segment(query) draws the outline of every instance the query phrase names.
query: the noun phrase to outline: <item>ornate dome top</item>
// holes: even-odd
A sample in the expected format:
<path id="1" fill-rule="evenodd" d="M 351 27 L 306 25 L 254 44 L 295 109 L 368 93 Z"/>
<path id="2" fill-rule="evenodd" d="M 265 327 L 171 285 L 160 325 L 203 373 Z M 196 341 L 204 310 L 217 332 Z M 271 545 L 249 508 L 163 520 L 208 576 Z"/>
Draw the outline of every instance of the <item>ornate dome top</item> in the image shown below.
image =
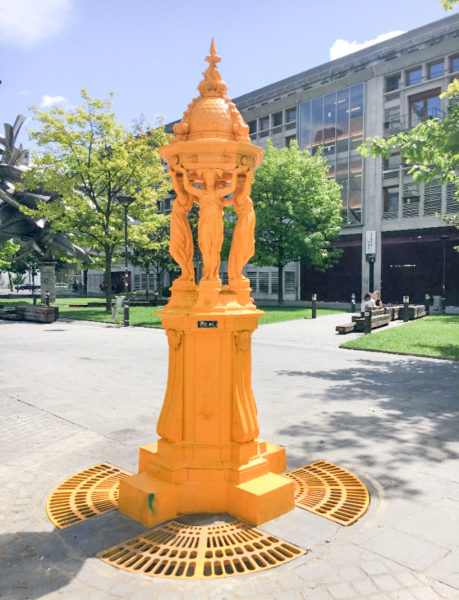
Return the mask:
<path id="1" fill-rule="evenodd" d="M 204 74 L 204 78 L 197 87 L 201 95 L 191 102 L 180 123 L 174 124 L 174 136 L 170 142 L 190 140 L 212 139 L 241 141 L 250 143 L 249 130 L 236 106 L 226 95 L 227 87 L 220 74 L 216 65 L 220 60 L 216 53 L 215 44 L 212 38 L 210 54 L 205 60 L 210 63 Z"/>

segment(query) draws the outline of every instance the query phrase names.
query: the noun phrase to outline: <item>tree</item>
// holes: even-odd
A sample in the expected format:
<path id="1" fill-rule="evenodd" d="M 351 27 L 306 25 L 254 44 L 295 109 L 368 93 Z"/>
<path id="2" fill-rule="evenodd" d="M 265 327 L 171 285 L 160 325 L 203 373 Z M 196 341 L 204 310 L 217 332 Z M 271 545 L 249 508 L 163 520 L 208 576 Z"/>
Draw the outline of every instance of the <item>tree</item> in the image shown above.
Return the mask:
<path id="1" fill-rule="evenodd" d="M 166 271 L 173 271 L 177 270 L 177 266 L 169 252 L 170 215 L 156 214 L 141 223 L 132 227 L 130 237 L 130 244 L 133 250 L 131 258 L 132 262 L 141 266 L 145 269 L 147 276 L 147 288 L 146 290 L 148 298 L 148 276 L 151 271 L 156 280 L 156 287 L 160 296 L 163 278 Z"/>
<path id="2" fill-rule="evenodd" d="M 359 149 L 362 156 L 383 157 L 387 158 L 394 153 L 399 153 L 406 165 L 411 166 L 407 173 L 413 176 L 414 181 L 427 183 L 437 179 L 441 183 L 451 182 L 455 184 L 455 197 L 459 202 L 459 80 L 455 79 L 449 86 L 447 91 L 439 97 L 448 97 L 454 100 L 450 103 L 447 116 L 442 120 L 434 118 L 420 123 L 408 131 L 397 134 L 386 139 L 377 136 L 373 138 L 367 138 Z M 459 222 L 456 214 L 452 217 L 443 215 L 443 219 L 459 228 Z"/>
<path id="3" fill-rule="evenodd" d="M 111 311 L 111 276 L 112 262 L 116 260 L 124 242 L 124 209 L 118 200 L 120 195 L 136 198 L 129 208 L 129 214 L 141 223 L 156 211 L 157 201 L 170 189 L 169 179 L 161 162 L 157 148 L 167 142 L 169 138 L 162 126 L 152 129 L 141 120 L 130 130 L 117 123 L 116 116 L 112 109 L 112 100 L 101 100 L 91 97 L 84 88 L 81 92 L 82 103 L 75 108 L 66 109 L 56 105 L 47 112 L 34 109 L 39 128 L 31 132 L 31 136 L 38 145 L 40 152 L 34 156 L 33 166 L 26 176 L 26 184 L 33 189 L 40 188 L 54 190 L 60 197 L 51 202 L 39 203 L 35 211 L 24 210 L 24 212 L 44 215 L 56 230 L 70 232 L 80 244 L 103 257 L 107 299 L 106 311 Z"/>
<path id="4" fill-rule="evenodd" d="M 456 5 L 459 0 L 441 0 L 440 3 L 441 6 L 447 11 L 452 10 Z"/>
<path id="5" fill-rule="evenodd" d="M 269 139 L 262 165 L 256 170 L 251 194 L 256 214 L 256 252 L 253 264 L 276 266 L 278 270 L 278 303 L 283 304 L 283 269 L 288 262 L 299 260 L 316 269 L 324 270 L 333 264 L 339 255 L 339 251 L 331 247 L 332 242 L 337 236 L 343 223 L 340 214 L 341 200 L 340 189 L 334 178 L 327 178 L 328 166 L 325 159 L 319 154 L 313 156 L 307 151 L 300 151 L 296 142 L 292 143 L 289 148 L 276 149 Z"/>
<path id="6" fill-rule="evenodd" d="M 12 292 L 13 286 L 12 273 L 12 269 L 13 257 L 15 252 L 21 247 L 12 240 L 8 240 L 0 244 L 0 272 L 4 271 L 8 274 L 9 286 Z"/>

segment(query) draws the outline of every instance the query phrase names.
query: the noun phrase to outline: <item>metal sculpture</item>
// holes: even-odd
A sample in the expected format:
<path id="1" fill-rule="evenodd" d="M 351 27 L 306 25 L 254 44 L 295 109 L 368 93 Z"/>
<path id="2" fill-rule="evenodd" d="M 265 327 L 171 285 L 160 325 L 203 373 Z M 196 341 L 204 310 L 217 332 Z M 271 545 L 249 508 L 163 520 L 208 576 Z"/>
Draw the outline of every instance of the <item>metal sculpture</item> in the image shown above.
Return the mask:
<path id="1" fill-rule="evenodd" d="M 32 217 L 23 213 L 21 207 L 36 209 L 38 201 L 48 202 L 57 198 L 51 194 L 42 194 L 30 191 L 17 190 L 16 187 L 29 167 L 28 152 L 22 146 L 16 147 L 16 141 L 20 130 L 25 120 L 24 115 L 19 115 L 13 126 L 4 123 L 5 135 L 0 137 L 0 243 L 13 238 L 21 247 L 13 258 L 20 258 L 34 251 L 43 257 L 40 266 L 42 283 L 41 287 L 42 301 L 48 291 L 52 302 L 55 298 L 55 283 L 53 255 L 56 250 L 71 258 L 93 262 L 84 250 L 71 242 L 68 236 L 60 232 L 53 231 L 46 218 Z"/>

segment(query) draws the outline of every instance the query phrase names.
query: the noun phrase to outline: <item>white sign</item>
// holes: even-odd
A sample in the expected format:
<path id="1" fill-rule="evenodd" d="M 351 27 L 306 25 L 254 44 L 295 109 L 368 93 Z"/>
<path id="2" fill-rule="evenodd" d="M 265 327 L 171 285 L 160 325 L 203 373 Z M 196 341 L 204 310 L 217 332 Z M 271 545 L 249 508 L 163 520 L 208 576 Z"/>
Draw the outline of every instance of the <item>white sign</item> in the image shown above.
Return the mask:
<path id="1" fill-rule="evenodd" d="M 367 233 L 366 234 L 365 253 L 368 254 L 376 254 L 376 231 L 374 230 L 369 230 L 365 232 Z"/>

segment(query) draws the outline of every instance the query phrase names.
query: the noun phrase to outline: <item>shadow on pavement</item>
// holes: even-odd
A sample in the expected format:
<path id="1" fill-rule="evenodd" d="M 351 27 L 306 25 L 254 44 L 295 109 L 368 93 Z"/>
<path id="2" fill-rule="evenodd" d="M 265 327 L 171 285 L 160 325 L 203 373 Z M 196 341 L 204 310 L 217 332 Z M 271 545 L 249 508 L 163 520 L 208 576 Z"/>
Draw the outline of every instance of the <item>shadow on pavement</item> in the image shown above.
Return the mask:
<path id="1" fill-rule="evenodd" d="M 68 585 L 79 572 L 86 559 L 94 557 L 96 553 L 145 531 L 143 526 L 129 519 L 117 511 L 114 511 L 63 530 L 55 529 L 50 532 L 34 532 L 26 531 L 0 536 L 0 561 L 2 565 L 0 581 L 0 599 L 5 600 L 34 600 Z"/>
<path id="2" fill-rule="evenodd" d="M 281 435 L 299 438 L 297 446 L 305 450 L 305 455 L 317 455 L 317 449 L 322 449 L 324 454 L 346 448 L 346 455 L 369 472 L 384 486 L 400 496 L 413 496 L 422 492 L 422 478 L 415 473 L 421 466 L 427 473 L 442 466 L 446 478 L 453 475 L 454 467 L 449 474 L 447 464 L 453 465 L 459 454 L 452 450 L 452 443 L 459 441 L 459 364 L 440 361 L 436 362 L 417 360 L 391 361 L 374 361 L 365 359 L 360 362 L 361 366 L 317 371 L 276 371 L 279 377 L 297 378 L 296 389 L 300 386 L 307 391 L 298 395 L 305 403 L 304 418 L 293 424 L 278 430 Z M 316 379 L 327 380 L 331 383 L 320 395 L 319 414 L 314 389 Z M 316 402 L 308 419 L 308 401 Z M 349 401 L 349 410 L 344 406 Z"/>

